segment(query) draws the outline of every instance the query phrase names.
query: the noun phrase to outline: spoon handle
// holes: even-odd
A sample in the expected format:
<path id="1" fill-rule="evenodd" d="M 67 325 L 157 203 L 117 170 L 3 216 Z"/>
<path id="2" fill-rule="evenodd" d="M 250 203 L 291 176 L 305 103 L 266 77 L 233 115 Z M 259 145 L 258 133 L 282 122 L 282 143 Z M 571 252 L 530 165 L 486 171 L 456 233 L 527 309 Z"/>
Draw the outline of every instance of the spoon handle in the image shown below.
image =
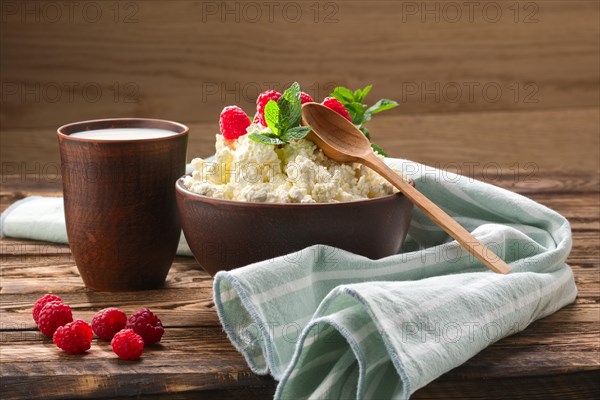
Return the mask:
<path id="1" fill-rule="evenodd" d="M 397 188 L 425 214 L 465 248 L 474 256 L 486 265 L 490 270 L 503 274 L 511 273 L 511 268 L 498 256 L 490 249 L 482 243 L 439 207 L 420 192 L 414 187 L 405 181 L 379 158 L 373 152 L 362 160 L 365 164 L 386 179 Z"/>

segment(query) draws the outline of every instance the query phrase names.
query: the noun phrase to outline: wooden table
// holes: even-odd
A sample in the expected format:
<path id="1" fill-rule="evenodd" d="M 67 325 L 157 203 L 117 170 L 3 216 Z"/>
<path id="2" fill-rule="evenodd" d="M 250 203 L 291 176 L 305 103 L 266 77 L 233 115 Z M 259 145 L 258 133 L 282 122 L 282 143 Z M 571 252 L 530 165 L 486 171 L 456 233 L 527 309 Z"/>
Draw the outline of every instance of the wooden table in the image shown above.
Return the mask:
<path id="1" fill-rule="evenodd" d="M 212 300 L 212 280 L 192 258 L 176 258 L 164 289 L 146 292 L 98 293 L 84 288 L 67 246 L 1 238 L 0 302 L 0 398 L 126 397 L 159 398 L 271 398 L 277 383 L 270 378 L 255 376 L 221 330 Z M 578 292 L 577 301 L 554 314 L 534 323 L 524 331 L 502 340 L 415 393 L 414 398 L 533 399 L 598 398 L 600 375 L 599 345 L 600 325 L 600 211 L 598 161 L 598 108 L 514 112 L 483 112 L 431 115 L 407 115 L 380 118 L 372 121 L 371 132 L 388 152 L 439 167 L 453 169 L 463 165 L 463 173 L 525 195 L 559 212 L 569 219 L 573 233 L 573 249 L 568 261 L 574 270 Z M 35 300 L 48 292 L 58 294 L 73 307 L 75 317 L 90 321 L 95 311 L 108 306 L 118 306 L 128 313 L 142 307 L 149 307 L 161 317 L 167 329 L 161 345 L 149 348 L 139 362 L 121 362 L 115 357 L 107 343 L 95 340 L 90 351 L 84 356 L 70 356 L 63 353 L 37 331 L 31 317 L 31 308 Z M 16 174 L 1 175 L 0 209 L 27 195 L 60 195 L 61 186 L 52 169 L 57 151 L 53 142 L 33 148 L 27 155 L 30 160 L 47 159 L 46 167 L 36 167 L 31 161 Z M 192 124 L 189 157 L 210 153 L 213 129 L 206 124 Z"/>
<path id="2" fill-rule="evenodd" d="M 5 399 L 24 398 L 58 398 L 74 396 L 115 398 L 129 396 L 152 398 L 168 394 L 174 398 L 198 398 L 202 390 L 201 398 L 270 398 L 277 383 L 270 378 L 255 376 L 248 368 L 242 357 L 231 345 L 220 327 L 212 299 L 212 280 L 192 258 L 180 257 L 176 259 L 164 289 L 144 292 L 98 293 L 84 288 L 67 246 L 3 238 L 0 243 L 2 257 L 0 331 L 1 398 Z M 599 258 L 598 175 L 542 174 L 535 183 L 520 185 L 509 178 L 495 183 L 521 193 L 558 211 L 569 219 L 573 227 L 574 247 L 568 261 L 574 270 L 579 293 L 576 302 L 548 317 L 534 323 L 523 332 L 500 341 L 416 393 L 414 398 L 591 398 L 599 393 L 600 364 L 598 356 L 599 314 Z M 46 292 L 58 294 L 73 307 L 74 317 L 90 321 L 95 311 L 108 306 L 117 306 L 128 312 L 147 306 L 161 317 L 167 331 L 160 345 L 149 348 L 139 362 L 122 362 L 115 357 L 107 343 L 95 339 L 91 350 L 85 356 L 70 356 L 63 353 L 37 331 L 31 317 L 31 307 L 35 300 Z M 58 183 L 45 184 L 24 182 L 5 177 L 1 195 L 3 208 L 26 195 L 60 195 Z"/>

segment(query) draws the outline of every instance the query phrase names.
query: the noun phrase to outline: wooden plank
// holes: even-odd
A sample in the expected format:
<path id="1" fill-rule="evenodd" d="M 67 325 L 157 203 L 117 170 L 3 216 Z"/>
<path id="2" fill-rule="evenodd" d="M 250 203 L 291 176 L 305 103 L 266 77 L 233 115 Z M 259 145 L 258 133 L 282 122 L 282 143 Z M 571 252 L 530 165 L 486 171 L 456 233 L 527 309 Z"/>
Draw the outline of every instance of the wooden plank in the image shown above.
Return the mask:
<path id="1" fill-rule="evenodd" d="M 542 171 L 560 171 L 599 173 L 600 146 L 599 129 L 600 109 L 579 109 L 577 110 L 476 113 L 391 117 L 373 118 L 370 129 L 375 142 L 379 142 L 393 156 L 414 160 L 441 169 L 455 170 L 467 176 L 471 170 L 475 171 L 475 178 L 493 182 L 497 176 L 512 176 L 516 186 L 524 187 L 536 182 Z"/>
<path id="2" fill-rule="evenodd" d="M 93 347 L 85 356 L 67 356 L 56 349 L 50 340 L 33 331 L 3 331 L 0 340 L 2 347 L 3 388 L 9 393 L 33 397 L 63 397 L 77 386 L 77 394 L 93 396 L 105 396 L 149 393 L 208 389 L 223 385 L 229 387 L 241 385 L 275 385 L 271 379 L 252 375 L 220 329 L 188 327 L 180 329 L 169 326 L 162 345 L 151 347 L 142 360 L 136 363 L 123 363 L 115 359 L 107 342 L 95 340 Z M 599 363 L 595 353 L 598 349 L 598 322 L 590 312 L 587 322 L 556 317 L 558 313 L 572 311 L 570 306 L 554 315 L 536 322 L 525 331 L 496 343 L 461 366 L 440 378 L 441 386 L 450 379 L 461 385 L 474 380 L 497 380 L 505 378 L 528 382 L 525 377 L 537 382 L 539 377 L 552 381 L 554 375 L 577 377 L 583 371 L 598 372 Z M 567 329 L 577 340 L 562 340 Z M 576 390 L 589 390 L 589 387 L 579 386 Z M 520 386 L 520 390 L 527 388 L 528 384 Z M 436 389 L 437 381 L 430 386 Z M 480 391 L 477 398 L 484 398 Z M 45 388 L 39 392 L 34 388 Z M 168 387 L 162 386 L 167 381 Z"/>
<path id="3" fill-rule="evenodd" d="M 440 378 L 433 383 L 417 391 L 411 398 L 416 399 L 488 399 L 492 400 L 515 399 L 531 399 L 544 400 L 553 399 L 557 400 L 570 399 L 590 399 L 597 398 L 600 393 L 600 388 L 598 382 L 600 378 L 600 372 L 596 370 L 568 374 L 564 374 L 541 377 L 516 377 L 508 379 L 497 380 L 491 379 L 483 381 L 479 379 L 463 379 L 459 380 Z"/>
<path id="4" fill-rule="evenodd" d="M 122 362 L 115 356 L 108 342 L 95 340 L 90 350 L 84 356 L 69 356 L 57 349 L 51 340 L 31 331 L 3 332 L 2 349 L 2 387 L 8 398 L 62 398 L 73 395 L 96 397 L 131 396 L 143 393 L 162 393 L 244 386 L 273 386 L 273 380 L 253 374 L 221 330 L 214 328 L 187 327 L 182 329 L 170 328 L 159 345 L 148 346 L 140 360 L 135 362 Z"/>
<path id="5" fill-rule="evenodd" d="M 578 173 L 599 175 L 600 143 L 598 132 L 600 124 L 600 109 L 594 108 L 551 110 L 520 110 L 508 112 L 479 112 L 431 115 L 377 115 L 368 125 L 374 141 L 383 147 L 391 156 L 413 160 L 441 169 L 454 171 L 482 180 L 501 183 L 511 178 L 514 187 L 526 190 L 531 187 L 541 188 L 537 182 L 543 178 L 543 171 L 568 171 L 572 180 L 576 180 L 586 187 L 591 185 L 578 178 Z M 2 186 L 9 183 L 7 176 L 13 176 L 25 186 L 34 186 L 41 191 L 60 182 L 60 162 L 54 129 L 59 125 L 41 129 L 9 129 L 3 125 L 0 153 L 2 160 Z M 190 131 L 188 158 L 205 157 L 214 153 L 214 138 L 218 131 L 218 110 L 204 123 L 189 123 Z M 559 189 L 560 182 L 547 182 L 550 188 Z"/>
<path id="6" fill-rule="evenodd" d="M 572 372 L 576 369 L 597 369 L 600 365 L 596 352 L 600 348 L 597 339 L 599 331 L 597 315 L 592 304 L 579 304 L 579 300 L 554 314 L 535 322 L 524 331 L 497 342 L 456 370 L 450 372 L 451 376 L 490 378 L 496 377 L 552 374 L 567 370 Z M 191 348 L 195 350 L 190 360 L 180 360 L 191 366 L 196 358 L 208 358 L 207 354 L 218 351 L 226 355 L 237 354 L 222 331 L 219 326 L 200 327 L 196 325 L 179 327 L 166 324 L 167 330 L 161 345 L 150 347 L 150 353 L 160 355 L 144 358 L 144 368 L 154 365 L 169 365 L 171 359 L 176 359 Z M 55 359 L 59 358 L 76 363 L 86 360 L 102 360 L 114 358 L 107 342 L 96 340 L 88 355 L 76 357 L 66 356 L 54 347 L 50 339 L 46 338 L 36 330 L 3 329 L 0 341 L 3 345 L 1 363 L 22 363 L 34 360 L 44 360 L 50 363 Z M 32 366 L 31 374 L 43 374 L 45 369 L 41 366 Z M 97 363 L 90 363 L 86 368 L 93 369 L 97 367 Z M 537 365 L 533 370 L 530 365 Z M 25 351 L 28 346 L 30 351 Z"/>
<path id="7" fill-rule="evenodd" d="M 93 11 L 77 7 L 71 16 L 67 8 L 59 5 L 61 16 L 56 18 L 53 10 L 27 5 L 25 1 L 11 2 L 15 7 L 3 12 L 1 61 L 5 98 L 1 122 L 4 127 L 17 128 L 55 127 L 70 121 L 120 115 L 145 116 L 175 119 L 185 123 L 214 120 L 224 104 L 238 104 L 251 111 L 256 92 L 273 87 L 280 90 L 292 80 L 297 80 L 317 98 L 323 98 L 336 83 L 356 87 L 374 83 L 373 99 L 382 96 L 401 100 L 404 113 L 482 110 L 531 109 L 598 105 L 598 3 L 593 1 L 478 2 L 472 12 L 463 3 L 373 1 L 366 7 L 359 2 L 346 0 L 326 3 L 298 2 L 293 7 L 275 6 L 272 12 L 260 3 L 249 8 L 245 2 L 202 2 L 178 0 L 164 4 L 153 1 L 134 1 L 116 8 L 113 3 L 98 2 Z M 357 32 L 361 33 L 350 37 L 339 32 Z"/>
<path id="8" fill-rule="evenodd" d="M 252 386 L 247 386 L 242 388 L 228 388 L 216 390 L 206 390 L 201 392 L 193 391 L 174 393 L 169 393 L 168 398 L 172 400 L 197 400 L 198 398 L 202 398 L 202 400 L 231 400 L 254 399 L 273 399 L 275 391 L 275 386 L 258 387 Z M 141 394 L 135 397 L 146 400 L 159 399 L 165 399 L 165 394 L 149 394 L 151 395 Z M 116 400 L 131 399 L 131 396 L 125 397 L 118 396 L 112 398 Z"/>
<path id="9" fill-rule="evenodd" d="M 600 233 L 596 231 L 592 231 L 588 232 L 573 232 L 573 248 L 568 260 L 569 263 L 591 268 L 598 267 L 600 264 Z"/>
<path id="10" fill-rule="evenodd" d="M 558 212 L 569 220 L 572 230 L 577 231 L 600 231 L 600 197 L 596 194 L 582 194 L 568 195 L 546 194 L 528 194 L 528 197 Z"/>
<path id="11" fill-rule="evenodd" d="M 74 261 L 66 254 L 57 255 L 44 253 L 48 245 L 44 244 L 40 254 L 31 255 L 29 250 L 24 254 L 2 255 L 2 291 L 4 295 L 14 294 L 29 295 L 37 295 L 44 292 L 49 283 L 58 290 L 62 292 L 75 292 L 81 289 L 81 283 Z M 211 279 L 191 257 L 178 257 L 175 262 L 169 274 L 164 288 L 159 290 L 146 292 L 155 295 L 159 293 L 168 293 L 172 290 L 204 289 L 210 288 Z M 598 249 L 599 239 L 596 232 L 576 232 L 574 236 L 574 243 L 572 251 L 567 260 L 578 275 L 594 277 L 594 267 L 600 264 L 600 253 Z M 0 239 L 0 251 L 9 251 L 14 252 L 18 243 L 25 243 L 26 249 L 34 246 L 28 241 L 11 240 L 12 245 L 8 246 L 1 245 L 7 239 Z M 105 292 L 90 292 L 90 296 L 99 296 L 94 299 L 100 301 Z M 31 277 L 35 277 L 38 282 L 31 282 Z M 124 292 L 123 296 L 128 296 L 128 292 Z"/>

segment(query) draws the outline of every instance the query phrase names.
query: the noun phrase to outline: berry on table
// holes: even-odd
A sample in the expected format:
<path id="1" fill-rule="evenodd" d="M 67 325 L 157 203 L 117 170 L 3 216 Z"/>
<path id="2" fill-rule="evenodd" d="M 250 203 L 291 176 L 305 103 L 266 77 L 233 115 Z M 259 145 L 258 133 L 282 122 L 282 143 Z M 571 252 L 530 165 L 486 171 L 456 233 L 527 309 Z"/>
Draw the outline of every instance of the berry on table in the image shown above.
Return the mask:
<path id="1" fill-rule="evenodd" d="M 351 117 L 346 109 L 339 100 L 333 97 L 326 97 L 322 103 L 325 106 L 335 111 L 339 114 L 341 115 L 348 120 L 351 121 Z"/>
<path id="2" fill-rule="evenodd" d="M 126 328 L 132 329 L 143 338 L 146 344 L 150 344 L 159 342 L 164 333 L 164 329 L 162 323 L 149 309 L 145 308 L 137 311 L 130 316 L 127 323 Z"/>
<path id="3" fill-rule="evenodd" d="M 230 140 L 234 140 L 243 135 L 246 134 L 246 130 L 251 123 L 251 121 L 247 114 L 238 106 L 228 106 L 223 109 L 220 115 L 220 119 L 219 123 L 221 132 L 226 139 Z"/>
<path id="4" fill-rule="evenodd" d="M 62 301 L 50 301 L 43 306 L 39 313 L 38 320 L 38 328 L 46 337 L 52 337 L 57 328 L 73 321 L 72 312 L 71 308 L 63 303 Z"/>
<path id="5" fill-rule="evenodd" d="M 72 354 L 77 354 L 85 352 L 90 348 L 93 336 L 92 329 L 88 323 L 82 320 L 76 320 L 63 326 L 57 328 L 53 335 L 53 341 L 57 346 L 67 353 Z"/>
<path id="6" fill-rule="evenodd" d="M 121 360 L 136 360 L 141 356 L 144 346 L 144 341 L 142 337 L 134 332 L 132 329 L 124 329 L 115 334 L 111 342 L 111 345 L 114 352 Z"/>
<path id="7" fill-rule="evenodd" d="M 51 294 L 45 294 L 45 295 L 36 301 L 33 307 L 32 314 L 34 320 L 37 326 L 38 322 L 39 314 L 44 305 L 51 301 L 58 301 L 62 302 L 61 298 L 55 295 Z"/>
<path id="8" fill-rule="evenodd" d="M 268 90 L 263 92 L 258 96 L 256 104 L 257 104 L 257 111 L 258 123 L 264 126 L 267 126 L 264 116 L 264 111 L 267 104 L 270 100 L 277 101 L 281 98 L 282 94 L 274 90 Z"/>
<path id="9" fill-rule="evenodd" d="M 91 325 L 94 332 L 100 339 L 111 340 L 116 333 L 125 328 L 127 321 L 127 317 L 124 312 L 114 307 L 106 308 L 99 311 L 93 316 Z"/>

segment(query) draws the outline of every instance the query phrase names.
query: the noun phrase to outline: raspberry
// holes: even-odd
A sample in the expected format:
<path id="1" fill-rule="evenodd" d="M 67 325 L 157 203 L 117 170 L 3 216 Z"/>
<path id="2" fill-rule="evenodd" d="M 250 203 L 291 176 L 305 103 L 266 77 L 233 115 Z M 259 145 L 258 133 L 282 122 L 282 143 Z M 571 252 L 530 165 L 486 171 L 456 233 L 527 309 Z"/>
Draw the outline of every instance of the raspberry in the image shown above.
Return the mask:
<path id="1" fill-rule="evenodd" d="M 336 98 L 330 97 L 326 97 L 322 103 L 325 106 L 335 111 L 339 114 L 341 115 L 348 120 L 351 121 L 351 118 L 348 112 L 342 104 Z"/>
<path id="2" fill-rule="evenodd" d="M 127 317 L 125 313 L 117 308 L 112 307 L 110 308 L 106 308 L 99 311 L 93 316 L 91 324 L 94 332 L 100 339 L 111 340 L 115 334 L 124 328 L 127 322 Z"/>
<path id="3" fill-rule="evenodd" d="M 246 130 L 251 123 L 250 119 L 244 111 L 240 107 L 234 106 L 230 106 L 223 109 L 220 115 L 220 130 L 224 137 L 229 140 L 234 140 L 243 135 L 246 134 Z"/>
<path id="4" fill-rule="evenodd" d="M 39 313 L 38 320 L 38 326 L 40 331 L 47 337 L 52 337 L 57 328 L 73 321 L 71 308 L 60 301 L 50 301 L 43 306 Z"/>
<path id="5" fill-rule="evenodd" d="M 132 329 L 124 329 L 115 334 L 111 342 L 112 349 L 119 358 L 123 360 L 136 360 L 141 356 L 144 346 L 144 341 L 142 337 L 134 332 Z"/>
<path id="6" fill-rule="evenodd" d="M 54 333 L 53 338 L 54 343 L 65 352 L 71 354 L 78 354 L 84 352 L 90 348 L 93 336 L 92 329 L 88 323 L 82 320 L 76 320 L 63 326 L 58 327 Z"/>
<path id="7" fill-rule="evenodd" d="M 264 110 L 267 103 L 271 100 L 277 101 L 281 98 L 282 94 L 274 90 L 268 90 L 263 92 L 258 96 L 257 101 L 257 107 L 258 123 L 264 126 L 267 126 L 264 116 Z"/>
<path id="8" fill-rule="evenodd" d="M 46 294 L 41 298 L 36 301 L 33 307 L 32 314 L 34 320 L 37 326 L 38 323 L 39 315 L 39 314 L 44 305 L 51 301 L 58 301 L 62 302 L 61 298 L 55 295 L 51 294 Z"/>
<path id="9" fill-rule="evenodd" d="M 301 92 L 301 97 L 300 95 L 301 100 L 301 104 L 304 104 L 308 102 L 314 102 L 313 98 L 308 94 L 304 92 Z"/>
<path id="10" fill-rule="evenodd" d="M 129 317 L 126 327 L 132 329 L 143 338 L 146 344 L 158 343 L 164 333 L 164 329 L 160 320 L 148 309 L 145 308 L 137 311 Z"/>

